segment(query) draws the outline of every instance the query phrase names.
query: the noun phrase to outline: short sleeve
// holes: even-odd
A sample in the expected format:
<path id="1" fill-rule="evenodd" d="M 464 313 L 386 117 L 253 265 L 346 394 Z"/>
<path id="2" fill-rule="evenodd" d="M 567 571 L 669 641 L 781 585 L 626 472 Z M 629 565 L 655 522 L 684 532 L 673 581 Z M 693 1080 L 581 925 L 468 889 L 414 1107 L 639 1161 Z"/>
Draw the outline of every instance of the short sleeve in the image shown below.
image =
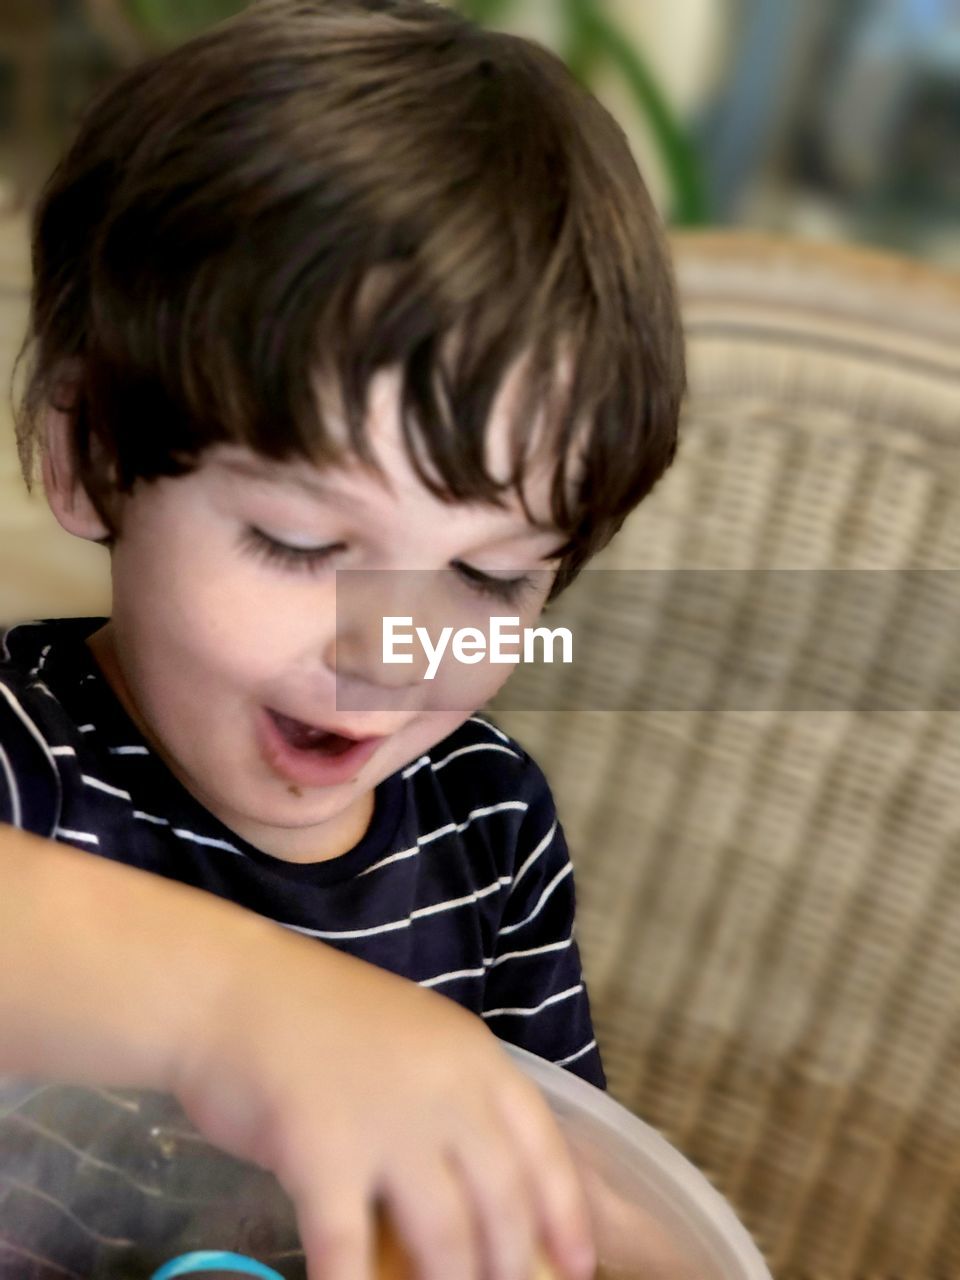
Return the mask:
<path id="1" fill-rule="evenodd" d="M 61 800 L 59 775 L 53 755 L 39 725 L 41 718 L 30 703 L 43 695 L 25 688 L 21 680 L 11 680 L 0 674 L 0 822 L 46 837 L 54 837 L 58 824 Z"/>
<path id="2" fill-rule="evenodd" d="M 505 1040 L 564 1067 L 603 1089 L 605 1079 L 595 1038 L 577 944 L 574 937 L 575 893 L 572 864 L 549 787 L 540 769 L 529 760 L 530 799 L 518 834 L 512 883 L 503 906 L 495 948 L 486 981 L 483 1016 L 492 1031 Z"/>

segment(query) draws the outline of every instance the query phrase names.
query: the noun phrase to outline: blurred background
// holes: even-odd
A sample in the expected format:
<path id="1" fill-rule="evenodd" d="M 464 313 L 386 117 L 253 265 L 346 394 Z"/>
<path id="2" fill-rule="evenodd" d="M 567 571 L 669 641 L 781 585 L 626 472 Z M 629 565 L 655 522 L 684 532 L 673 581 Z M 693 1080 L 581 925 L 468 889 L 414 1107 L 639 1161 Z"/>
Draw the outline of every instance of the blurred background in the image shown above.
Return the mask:
<path id="1" fill-rule="evenodd" d="M 523 713 L 501 718 L 548 774 L 578 867 L 580 938 L 612 1094 L 663 1131 L 716 1182 L 760 1242 L 779 1280 L 955 1280 L 960 1266 L 960 714 L 952 672 L 959 638 L 932 624 L 925 667 L 909 652 L 885 668 L 869 643 L 860 660 L 865 690 L 906 673 L 928 682 L 929 696 L 908 712 L 791 711 L 789 699 L 765 711 Z M 671 232 L 688 346 L 690 382 L 678 464 L 630 519 L 601 567 L 622 569 L 960 570 L 960 0 L 456 0 L 475 19 L 540 38 L 597 92 L 624 126 Z M 240 7 L 238 0 L 0 0 L 0 378 L 6 387 L 26 325 L 29 282 L 27 231 L 31 204 L 89 95 L 121 68 Z M 19 473 L 7 398 L 0 399 L 0 621 L 108 612 L 106 551 L 59 531 L 39 492 L 28 499 Z M 645 680 L 644 635 L 656 660 L 677 660 L 677 633 L 690 608 L 665 575 L 662 608 L 621 600 L 622 617 L 581 591 L 584 626 L 609 625 L 623 646 L 616 674 Z M 762 574 L 741 575 L 748 587 L 721 625 L 705 606 L 703 621 L 721 654 L 767 617 Z M 835 573 L 824 572 L 807 630 L 796 630 L 797 664 L 820 651 Z M 890 627 L 918 605 L 894 590 Z"/>
<path id="2" fill-rule="evenodd" d="M 553 47 L 607 104 L 626 130 L 664 217 L 674 228 L 751 228 L 809 241 L 873 245 L 953 270 L 960 261 L 960 0 L 668 0 L 448 0 L 476 20 L 530 35 Z M 242 8 L 243 0 L 0 0 L 0 377 L 6 387 L 26 321 L 27 231 L 30 206 L 90 95 L 120 69 Z M 0 403 L 0 618 L 29 607 L 50 609 L 42 580 L 14 543 L 53 537 L 62 574 L 54 598 L 62 612 L 81 607 L 104 583 L 105 566 L 98 550 L 59 536 L 41 499 L 27 500 L 19 482 L 6 396 Z"/>
<path id="3" fill-rule="evenodd" d="M 658 0 L 455 0 L 458 7 L 477 19 L 532 35 L 556 49 L 603 98 L 627 129 L 666 215 L 677 223 L 735 224 L 795 232 L 808 237 L 872 242 L 956 265 L 960 256 L 960 0 Z M 0 4 L 0 180 L 7 209 L 28 202 L 87 97 L 115 69 L 242 7 L 242 0 L 3 0 Z"/>

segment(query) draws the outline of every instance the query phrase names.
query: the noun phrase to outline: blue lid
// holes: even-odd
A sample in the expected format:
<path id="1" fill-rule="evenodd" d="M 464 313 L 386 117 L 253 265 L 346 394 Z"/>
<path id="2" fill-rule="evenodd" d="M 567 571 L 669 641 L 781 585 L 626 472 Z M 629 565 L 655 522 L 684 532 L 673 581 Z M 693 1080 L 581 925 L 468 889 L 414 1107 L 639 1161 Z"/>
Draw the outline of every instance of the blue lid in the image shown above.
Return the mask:
<path id="1" fill-rule="evenodd" d="M 181 1255 L 169 1261 L 154 1272 L 150 1280 L 170 1280 L 174 1277 L 180 1277 L 207 1271 L 225 1271 L 258 1277 L 262 1280 L 285 1280 L 277 1271 L 247 1256 L 225 1251 L 196 1251 Z"/>

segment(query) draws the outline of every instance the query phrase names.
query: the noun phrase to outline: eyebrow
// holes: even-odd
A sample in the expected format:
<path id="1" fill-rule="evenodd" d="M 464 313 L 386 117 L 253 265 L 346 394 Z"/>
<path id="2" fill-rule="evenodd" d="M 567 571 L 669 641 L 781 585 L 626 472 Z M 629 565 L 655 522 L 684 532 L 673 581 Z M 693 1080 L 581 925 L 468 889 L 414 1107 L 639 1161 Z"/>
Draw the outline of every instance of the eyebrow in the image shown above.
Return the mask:
<path id="1" fill-rule="evenodd" d="M 306 491 L 310 496 L 328 501 L 345 509 L 363 503 L 356 495 L 348 494 L 326 481 L 321 473 L 314 474 L 308 471 L 284 468 L 281 464 L 265 460 L 237 458 L 233 459 L 218 459 L 216 465 L 221 469 L 247 479 Z M 524 527 L 535 532 L 555 534 L 565 539 L 564 543 L 554 551 L 542 556 L 541 560 L 555 559 L 569 540 L 561 529 L 551 521 L 540 521 L 527 519 Z"/>

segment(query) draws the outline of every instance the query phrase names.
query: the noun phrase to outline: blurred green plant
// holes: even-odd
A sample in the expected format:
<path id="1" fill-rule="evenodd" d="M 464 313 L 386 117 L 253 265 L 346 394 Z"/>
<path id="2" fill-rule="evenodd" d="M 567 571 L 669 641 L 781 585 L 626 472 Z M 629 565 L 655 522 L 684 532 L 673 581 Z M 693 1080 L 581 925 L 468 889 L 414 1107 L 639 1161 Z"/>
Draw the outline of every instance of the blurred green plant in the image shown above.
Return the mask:
<path id="1" fill-rule="evenodd" d="M 678 225 L 701 225 L 710 221 L 705 173 L 692 139 L 672 110 L 639 48 L 605 10 L 604 0 L 554 0 L 561 21 L 562 43 L 559 53 L 573 73 L 588 88 L 594 89 L 598 75 L 610 67 L 620 75 L 630 91 L 663 162 L 672 197 L 670 221 Z M 522 6 L 527 0 L 456 0 L 456 7 L 469 18 L 481 24 L 496 25 Z"/>
<path id="2" fill-rule="evenodd" d="M 245 7 L 246 0 L 123 0 L 122 6 L 127 17 L 132 21 L 151 44 L 174 44 L 195 34 L 204 28 L 233 15 Z"/>
<path id="3" fill-rule="evenodd" d="M 704 171 L 692 139 L 670 107 L 639 47 L 608 14 L 603 0 L 554 0 L 561 22 L 562 46 L 559 52 L 578 79 L 589 88 L 595 87 L 597 77 L 610 67 L 618 73 L 630 91 L 662 161 L 671 192 L 670 221 L 678 225 L 700 225 L 710 220 Z M 122 0 L 124 9 L 150 44 L 173 44 L 245 7 L 245 0 Z M 483 25 L 497 25 L 530 0 L 451 0 L 452 5 L 466 16 Z"/>

